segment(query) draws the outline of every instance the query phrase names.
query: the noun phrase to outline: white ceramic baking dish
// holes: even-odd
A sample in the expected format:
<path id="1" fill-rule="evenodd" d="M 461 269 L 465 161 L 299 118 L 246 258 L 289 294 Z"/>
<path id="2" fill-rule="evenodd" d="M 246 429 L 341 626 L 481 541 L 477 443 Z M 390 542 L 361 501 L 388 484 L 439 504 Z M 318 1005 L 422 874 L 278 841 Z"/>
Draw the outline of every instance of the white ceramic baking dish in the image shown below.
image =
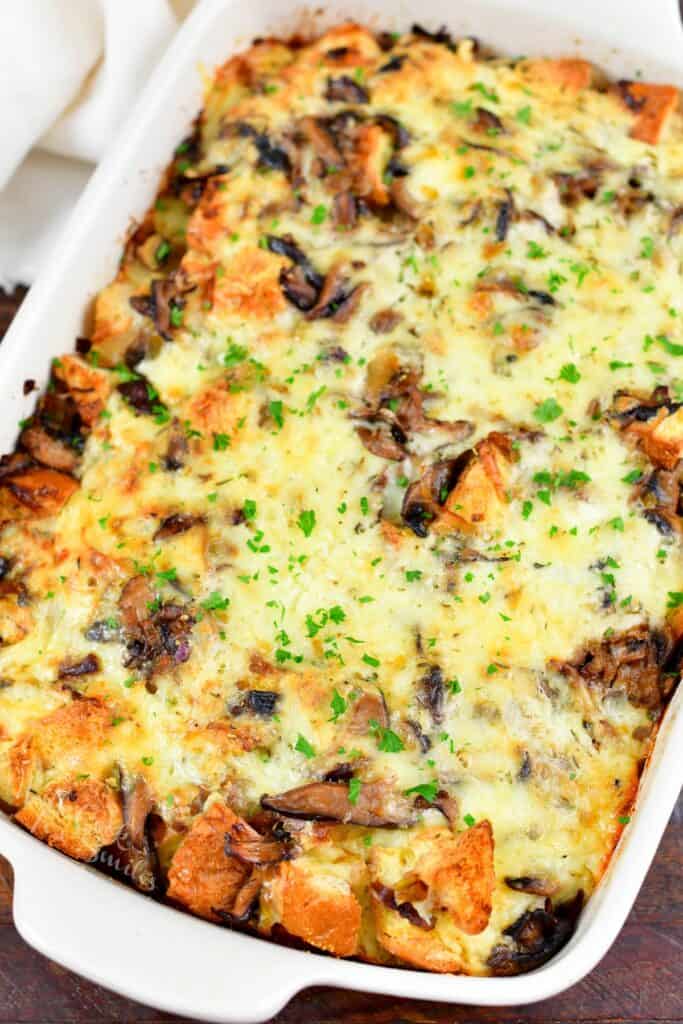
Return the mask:
<path id="1" fill-rule="evenodd" d="M 259 1022 L 276 1013 L 295 993 L 310 985 L 331 985 L 416 998 L 485 1005 L 523 1004 L 547 998 L 576 983 L 598 963 L 615 939 L 635 899 L 664 830 L 683 780 L 683 685 L 668 711 L 640 790 L 637 813 L 625 831 L 609 869 L 582 916 L 572 941 L 555 959 L 531 974 L 510 978 L 449 977 L 356 963 L 286 948 L 208 924 L 155 902 L 48 848 L 0 815 L 0 850 L 12 863 L 15 875 L 14 918 L 25 940 L 49 957 L 91 979 L 148 1004 L 206 1021 Z M 43 277 L 35 284 L 0 349 L 0 450 L 10 450 L 20 419 L 29 413 L 35 399 L 23 396 L 21 382 L 30 377 L 44 384 L 51 358 L 72 349 L 93 295 L 114 275 L 127 225 L 147 208 L 173 147 L 184 134 L 201 103 L 200 65 L 210 68 L 259 35 L 289 33 L 303 25 L 317 29 L 352 17 L 386 29 L 406 28 L 415 18 L 432 27 L 445 23 L 454 34 L 474 34 L 505 54 L 585 55 L 616 76 L 683 83 L 683 44 L 676 0 L 571 0 L 422 0 L 418 8 L 401 0 L 334 0 L 313 13 L 293 9 L 288 0 L 203 0 L 176 38 L 122 132 L 88 186 Z"/>

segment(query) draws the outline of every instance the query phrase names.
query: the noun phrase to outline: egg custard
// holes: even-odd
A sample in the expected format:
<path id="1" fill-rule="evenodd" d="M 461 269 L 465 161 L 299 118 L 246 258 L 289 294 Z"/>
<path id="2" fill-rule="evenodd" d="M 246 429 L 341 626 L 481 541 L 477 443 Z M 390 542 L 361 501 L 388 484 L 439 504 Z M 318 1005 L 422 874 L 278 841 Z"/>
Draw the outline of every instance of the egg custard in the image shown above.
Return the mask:
<path id="1" fill-rule="evenodd" d="M 638 82 L 610 83 L 582 59 L 499 59 L 445 31 L 379 35 L 350 23 L 307 43 L 262 40 L 215 71 L 192 134 L 178 146 L 153 207 L 129 237 L 117 276 L 96 298 L 89 335 L 53 365 L 49 385 L 0 470 L 0 798 L 19 824 L 49 844 L 204 918 L 343 956 L 440 972 L 509 974 L 536 968 L 566 944 L 631 812 L 641 770 L 678 675 L 683 616 L 682 504 L 683 454 L 683 131 L 675 88 Z"/>

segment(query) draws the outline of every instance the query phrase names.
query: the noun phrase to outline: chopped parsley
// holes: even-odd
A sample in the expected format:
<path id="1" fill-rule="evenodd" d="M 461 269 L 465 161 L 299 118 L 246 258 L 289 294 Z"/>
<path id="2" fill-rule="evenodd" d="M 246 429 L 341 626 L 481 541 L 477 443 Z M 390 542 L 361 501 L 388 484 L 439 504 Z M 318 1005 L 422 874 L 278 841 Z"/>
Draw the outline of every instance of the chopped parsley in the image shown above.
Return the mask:
<path id="1" fill-rule="evenodd" d="M 307 739 L 299 732 L 295 746 L 295 750 L 303 754 L 308 760 L 316 756 L 315 749 Z"/>
<path id="2" fill-rule="evenodd" d="M 431 782 L 419 784 L 404 791 L 404 795 L 408 796 L 414 794 L 423 797 L 427 802 L 432 803 L 435 801 L 439 788 L 439 783 L 435 780 Z"/>
<path id="3" fill-rule="evenodd" d="M 213 591 L 208 598 L 201 602 L 201 607 L 208 611 L 222 611 L 227 609 L 230 604 L 230 599 L 221 595 L 218 591 Z"/>
<path id="4" fill-rule="evenodd" d="M 554 397 L 550 397 L 537 405 L 534 410 L 534 416 L 540 423 L 550 423 L 557 419 L 564 411 Z"/>
<path id="5" fill-rule="evenodd" d="M 314 510 L 303 510 L 300 514 L 297 521 L 298 526 L 307 538 L 311 536 L 316 524 L 316 515 Z"/>

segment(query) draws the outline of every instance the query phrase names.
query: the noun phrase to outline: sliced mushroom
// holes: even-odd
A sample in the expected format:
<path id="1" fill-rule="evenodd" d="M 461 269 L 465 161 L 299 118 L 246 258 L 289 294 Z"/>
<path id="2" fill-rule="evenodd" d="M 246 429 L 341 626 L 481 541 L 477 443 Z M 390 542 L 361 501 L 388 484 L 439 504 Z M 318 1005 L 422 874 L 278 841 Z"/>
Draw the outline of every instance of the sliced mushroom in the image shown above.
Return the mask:
<path id="1" fill-rule="evenodd" d="M 376 723 L 380 728 L 387 728 L 389 724 L 389 715 L 385 699 L 380 692 L 365 692 L 352 704 L 349 714 L 348 727 L 350 732 L 359 735 L 367 735 L 372 725 Z"/>
<path id="2" fill-rule="evenodd" d="M 558 189 L 560 200 L 565 206 L 574 207 L 583 199 L 594 199 L 601 185 L 602 177 L 598 171 L 584 171 L 575 174 L 560 172 L 554 173 L 552 177 Z"/>
<path id="3" fill-rule="evenodd" d="M 182 468 L 185 464 L 185 460 L 189 450 L 188 440 L 184 429 L 178 418 L 174 416 L 169 428 L 169 435 L 166 453 L 164 457 L 164 465 L 167 470 L 174 472 Z"/>
<path id="4" fill-rule="evenodd" d="M 495 229 L 496 238 L 500 243 L 506 240 L 509 228 L 515 216 L 515 208 L 514 199 L 511 192 L 508 189 L 506 199 L 501 202 L 499 206 Z"/>
<path id="5" fill-rule="evenodd" d="M 281 698 L 281 694 L 275 691 L 261 690 L 247 690 L 241 702 L 230 708 L 230 713 L 234 716 L 238 716 L 244 713 L 250 713 L 265 719 L 270 718 L 276 713 L 277 705 Z"/>
<path id="6" fill-rule="evenodd" d="M 358 218 L 358 203 L 352 192 L 347 190 L 339 193 L 335 196 L 333 207 L 334 222 L 336 226 L 346 229 L 350 229 L 354 227 Z"/>
<path id="7" fill-rule="evenodd" d="M 401 70 L 408 57 L 406 54 L 395 54 L 386 63 L 379 67 L 378 73 L 382 74 Z"/>
<path id="8" fill-rule="evenodd" d="M 401 430 L 398 439 L 385 424 L 373 430 L 366 427 L 358 427 L 356 431 L 365 448 L 376 456 L 393 461 L 402 461 L 408 453 L 399 439 L 407 440 Z"/>
<path id="9" fill-rule="evenodd" d="M 404 900 L 398 901 L 394 890 L 378 881 L 372 883 L 372 895 L 387 908 L 396 912 L 416 927 L 428 931 L 434 929 L 434 922 L 425 920 L 419 913 L 411 902 Z"/>
<path id="10" fill-rule="evenodd" d="M 370 100 L 367 90 L 349 76 L 343 75 L 337 78 L 328 77 L 325 98 L 331 102 L 340 102 L 352 104 L 367 104 Z"/>
<path id="11" fill-rule="evenodd" d="M 266 836 L 262 835 L 246 823 L 236 820 L 225 836 L 225 852 L 227 856 L 235 857 L 243 863 L 258 866 L 272 865 L 291 858 L 295 854 L 291 842 L 286 842 L 273 836 Z"/>
<path id="12" fill-rule="evenodd" d="M 491 951 L 487 963 L 493 974 L 499 976 L 508 976 L 527 972 L 541 966 L 567 944 L 573 933 L 583 905 L 583 893 L 580 889 L 574 897 L 554 908 L 550 899 L 546 899 L 544 907 L 523 913 L 514 923 L 504 930 L 503 934 L 513 941 L 509 944 L 497 944 Z"/>
<path id="13" fill-rule="evenodd" d="M 478 105 L 475 112 L 476 117 L 471 123 L 472 129 L 478 132 L 495 135 L 505 133 L 505 129 L 501 120 L 491 111 Z"/>
<path id="14" fill-rule="evenodd" d="M 101 664 L 97 654 L 91 653 L 76 662 L 66 660 L 59 664 L 58 673 L 59 678 L 77 678 L 84 675 L 93 674 L 101 671 Z"/>
<path id="15" fill-rule="evenodd" d="M 431 665 L 420 681 L 418 695 L 418 701 L 429 710 L 434 723 L 439 724 L 443 719 L 443 712 L 445 692 L 442 669 L 437 665 Z"/>
<path id="16" fill-rule="evenodd" d="M 316 302 L 306 313 L 306 319 L 310 320 L 321 319 L 330 319 L 338 323 L 345 323 L 355 311 L 362 295 L 363 285 L 358 285 L 354 288 L 349 288 L 349 283 L 343 264 L 335 264 L 326 275 Z"/>
<path id="17" fill-rule="evenodd" d="M 523 876 L 517 877 L 505 876 L 505 884 L 512 890 L 545 897 L 549 897 L 554 895 L 558 888 L 558 883 L 545 878 L 534 876 Z"/>
<path id="18" fill-rule="evenodd" d="M 450 49 L 454 48 L 454 41 L 444 25 L 435 32 L 426 29 L 418 23 L 412 23 L 411 31 L 414 36 L 421 38 L 440 45 L 443 45 Z"/>
<path id="19" fill-rule="evenodd" d="M 333 821 L 370 827 L 381 827 L 394 828 L 408 826 L 413 820 L 406 801 L 388 793 L 385 783 L 364 783 L 361 787 L 356 803 L 350 802 L 348 785 L 332 782 L 311 782 L 274 797 L 264 795 L 261 799 L 262 808 L 287 816 L 309 820 Z"/>
<path id="20" fill-rule="evenodd" d="M 185 513 L 173 513 L 162 520 L 154 535 L 155 540 L 166 539 L 186 532 L 195 526 L 204 522 L 204 517 Z"/>
<path id="21" fill-rule="evenodd" d="M 389 189 L 392 201 L 397 208 L 408 216 L 412 220 L 418 221 L 423 213 L 423 205 L 410 194 L 407 184 L 407 178 L 404 176 L 396 177 L 395 175 Z"/>
<path id="22" fill-rule="evenodd" d="M 655 710 L 662 706 L 672 689 L 673 679 L 668 670 L 668 660 L 671 653 L 671 638 L 664 632 L 651 630 L 647 623 L 639 623 L 626 630 L 612 633 L 583 646 L 571 660 L 551 662 L 552 666 L 578 685 L 585 684 L 604 694 L 613 691 L 625 693 L 629 701 L 635 705 Z"/>
<path id="23" fill-rule="evenodd" d="M 78 454 L 67 442 L 57 437 L 51 436 L 42 426 L 30 424 L 22 432 L 19 439 L 19 444 L 37 461 L 48 467 L 70 473 L 76 468 L 78 461 Z"/>
<path id="24" fill-rule="evenodd" d="M 341 168 L 344 164 L 344 159 L 335 142 L 333 135 L 321 121 L 312 117 L 304 117 L 299 123 L 300 131 L 313 148 L 316 154 L 325 164 L 327 168 Z"/>
<path id="25" fill-rule="evenodd" d="M 373 315 L 369 323 L 371 330 L 376 334 L 384 334 L 391 333 L 404 319 L 403 314 L 395 310 L 387 308 L 379 311 Z"/>
<path id="26" fill-rule="evenodd" d="M 288 156 L 284 149 L 272 142 L 266 134 L 259 131 L 247 122 L 239 121 L 224 125 L 221 131 L 221 137 L 237 136 L 251 139 L 258 155 L 257 165 L 261 168 L 271 170 L 278 170 L 288 174 L 291 170 L 291 164 Z"/>
<path id="27" fill-rule="evenodd" d="M 151 282 L 149 295 L 131 297 L 130 304 L 137 312 L 153 321 L 160 335 L 168 341 L 172 338 L 171 328 L 175 326 L 173 310 L 182 310 L 185 301 L 183 296 L 197 287 L 189 283 L 180 271 L 175 271 L 166 278 L 155 279 Z"/>

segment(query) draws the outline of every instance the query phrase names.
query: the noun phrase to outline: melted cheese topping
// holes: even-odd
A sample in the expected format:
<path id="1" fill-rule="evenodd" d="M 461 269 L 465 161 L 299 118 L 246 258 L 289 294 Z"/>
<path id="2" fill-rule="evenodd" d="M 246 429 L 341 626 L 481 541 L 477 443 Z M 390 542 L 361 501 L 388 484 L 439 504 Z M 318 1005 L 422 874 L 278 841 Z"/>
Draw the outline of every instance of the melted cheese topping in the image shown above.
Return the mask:
<path id="1" fill-rule="evenodd" d="M 95 778 L 116 790 L 118 772 L 145 779 L 172 852 L 211 794 L 249 818 L 264 794 L 279 794 L 349 763 L 360 788 L 379 782 L 398 804 L 423 798 L 408 827 L 303 826 L 304 854 L 263 886 L 258 927 L 286 920 L 287 892 L 297 870 L 351 888 L 363 909 L 360 937 L 349 945 L 304 938 L 333 951 L 481 974 L 504 929 L 544 898 L 506 885 L 506 878 L 541 878 L 557 902 L 595 888 L 628 813 L 657 713 L 619 687 L 593 686 L 559 669 L 587 644 L 641 624 L 660 631 L 681 587 L 682 553 L 674 531 L 664 535 L 633 494 L 633 481 L 651 470 L 647 457 L 604 416 L 618 390 L 647 395 L 659 384 L 681 394 L 681 244 L 670 224 L 683 196 L 683 147 L 679 114 L 670 114 L 656 147 L 632 135 L 638 115 L 612 87 L 591 87 L 581 66 L 479 59 L 468 40 L 452 48 L 421 37 L 403 37 L 384 53 L 369 32 L 347 26 L 302 49 L 264 42 L 216 72 L 195 137 L 181 146 L 155 208 L 129 245 L 117 279 L 98 299 L 90 364 L 112 392 L 93 425 L 76 473 L 81 486 L 56 516 L 8 520 L 0 549 L 25 595 L 3 612 L 0 703 L 2 796 L 16 808 L 65 780 Z M 373 919 L 367 873 L 391 887 L 416 868 L 414 851 L 445 823 L 432 803 L 443 790 L 457 803 L 456 835 L 489 821 L 495 846 L 492 911 L 474 935 L 431 904 L 438 927 L 424 932 L 385 908 Z M 508 439 L 494 454 L 503 482 L 475 498 L 451 481 L 431 512 L 402 517 L 407 489 L 432 465 L 474 451 L 477 467 L 492 431 Z M 194 619 L 185 634 L 152 657 L 136 650 L 120 606 L 122 588 L 137 575 L 151 588 L 150 618 L 171 605 Z M 401 397 L 369 401 L 372 372 L 388 356 L 414 371 L 428 423 L 387 434 Z M 314 297 L 337 271 L 344 285 L 318 318 L 295 306 L 285 284 L 302 253 Z M 170 323 L 161 331 L 159 310 L 129 303 L 175 267 L 187 286 L 171 300 Z M 81 704 L 74 691 L 102 711 L 92 725 L 53 717 Z M 359 426 L 399 445 L 398 458 L 373 453 L 361 441 Z M 368 693 L 386 702 L 386 722 L 353 714 Z M 119 388 L 142 378 L 152 387 L 146 412 Z M 244 701 L 251 690 L 272 693 L 268 717 Z M 63 669 L 94 654 L 97 670 L 70 677 Z M 160 523 L 179 514 L 191 525 L 159 537 Z M 334 203 L 348 192 L 355 211 L 345 226 Z M 126 365 L 125 349 L 142 338 L 147 356 Z M 292 236 L 300 256 L 288 256 L 277 242 Z M 356 307 L 343 322 L 351 289 Z"/>

